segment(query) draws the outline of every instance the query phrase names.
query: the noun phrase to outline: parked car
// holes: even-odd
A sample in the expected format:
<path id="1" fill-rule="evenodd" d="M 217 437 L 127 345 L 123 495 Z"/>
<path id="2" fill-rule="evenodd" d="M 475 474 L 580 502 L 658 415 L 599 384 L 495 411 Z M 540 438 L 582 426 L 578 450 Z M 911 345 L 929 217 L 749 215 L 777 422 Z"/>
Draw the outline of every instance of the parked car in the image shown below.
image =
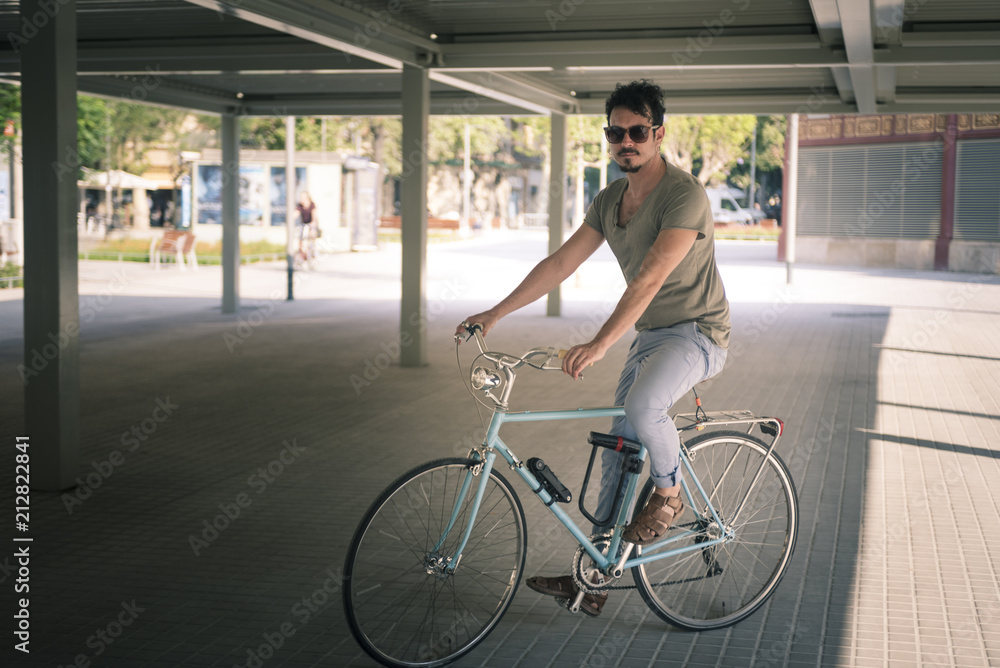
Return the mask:
<path id="1" fill-rule="evenodd" d="M 754 223 L 754 217 L 751 212 L 741 207 L 733 197 L 731 189 L 727 187 L 708 187 L 706 189 L 712 208 L 713 218 L 716 223 L 727 223 L 750 224 Z"/>

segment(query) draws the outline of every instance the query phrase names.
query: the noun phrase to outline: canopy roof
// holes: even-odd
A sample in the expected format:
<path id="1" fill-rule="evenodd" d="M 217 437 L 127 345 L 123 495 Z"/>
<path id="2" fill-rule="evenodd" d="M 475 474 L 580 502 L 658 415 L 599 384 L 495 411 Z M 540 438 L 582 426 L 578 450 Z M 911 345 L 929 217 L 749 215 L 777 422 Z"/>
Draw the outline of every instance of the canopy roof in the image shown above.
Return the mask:
<path id="1" fill-rule="evenodd" d="M 971 112 L 1000 110 L 1000 3 L 992 0 L 668 0 L 653 2 L 600 0 L 77 0 L 79 89 L 86 93 L 119 96 L 205 111 L 263 115 L 372 115 L 401 113 L 399 69 L 405 64 L 431 67 L 432 114 L 567 113 L 603 113 L 603 101 L 616 82 L 648 77 L 667 90 L 669 113 L 782 113 Z M 1 34 L 26 35 L 16 1 L 0 0 Z M 13 38 L 0 45 L 0 76 L 15 80 L 20 70 Z"/>
<path id="2" fill-rule="evenodd" d="M 88 188 L 105 188 L 110 181 L 111 188 L 138 189 L 154 190 L 160 187 L 159 183 L 143 177 L 120 170 L 99 171 L 86 168 L 82 168 L 84 178 L 78 182 L 78 186 Z"/>

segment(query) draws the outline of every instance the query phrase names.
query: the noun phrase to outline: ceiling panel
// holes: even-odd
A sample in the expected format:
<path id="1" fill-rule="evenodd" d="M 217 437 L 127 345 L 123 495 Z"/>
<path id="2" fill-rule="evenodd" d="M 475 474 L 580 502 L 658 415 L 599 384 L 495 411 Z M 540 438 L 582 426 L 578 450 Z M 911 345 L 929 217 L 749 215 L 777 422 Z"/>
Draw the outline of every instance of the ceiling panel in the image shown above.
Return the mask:
<path id="1" fill-rule="evenodd" d="M 373 114 L 399 107 L 399 76 L 375 70 L 396 72 L 403 62 L 432 67 L 432 108 L 461 113 L 463 99 L 479 99 L 478 112 L 500 113 L 510 109 L 595 113 L 616 83 L 646 76 L 663 86 L 676 108 L 688 113 L 827 111 L 857 111 L 854 87 L 869 69 L 877 68 L 876 110 L 897 110 L 901 90 L 909 109 L 946 110 L 953 99 L 956 111 L 1000 110 L 1000 3 L 996 0 L 923 0 L 899 4 L 903 12 L 900 41 L 875 47 L 871 63 L 849 59 L 838 12 L 825 11 L 831 0 L 294 0 L 78 0 L 78 64 L 82 89 L 129 96 L 129 81 L 103 75 L 157 73 L 155 100 L 217 112 L 265 113 L 266 104 L 335 115 L 345 108 L 364 114 L 366 98 Z M 0 42 L 0 76 L 16 80 L 21 64 L 9 35 L 21 29 L 17 1 L 0 0 L 0 31 L 9 38 Z M 851 28 L 854 42 L 868 31 Z M 821 13 L 821 31 L 813 9 Z"/>
<path id="2" fill-rule="evenodd" d="M 363 0 L 359 2 L 337 2 L 346 6 L 360 6 L 374 18 L 388 16 L 446 39 L 467 39 L 477 36 L 491 37 L 497 34 L 529 34 L 550 38 L 566 33 L 581 31 L 629 31 L 646 30 L 699 32 L 708 23 L 731 29 L 767 26 L 812 26 L 812 17 L 808 0 L 657 0 L 432 0 L 428 2 L 396 2 L 381 0 Z"/>

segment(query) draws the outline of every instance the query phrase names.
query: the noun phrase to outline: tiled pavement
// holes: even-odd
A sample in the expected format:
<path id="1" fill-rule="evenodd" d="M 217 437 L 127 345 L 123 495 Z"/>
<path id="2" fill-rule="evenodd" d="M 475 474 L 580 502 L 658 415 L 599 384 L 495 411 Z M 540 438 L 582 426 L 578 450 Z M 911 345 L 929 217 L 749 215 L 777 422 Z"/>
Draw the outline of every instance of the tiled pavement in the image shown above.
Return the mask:
<path id="1" fill-rule="evenodd" d="M 183 274 L 127 264 L 81 263 L 82 362 L 81 487 L 75 501 L 61 494 L 32 493 L 31 660 L 4 647 L 0 665 L 9 666 L 373 666 L 350 637 L 338 595 L 327 598 L 322 585 L 336 583 L 352 530 L 377 492 L 406 469 L 424 460 L 465 452 L 481 425 L 456 369 L 449 332 L 460 318 L 492 303 L 544 252 L 544 239 L 536 234 L 430 247 L 429 367 L 378 367 L 397 351 L 398 250 L 330 257 L 300 284 L 295 302 L 282 300 L 283 272 L 277 265 L 242 269 L 244 308 L 238 316 L 220 314 L 218 268 Z M 635 592 L 614 595 L 599 619 L 573 616 L 522 586 L 500 626 L 457 666 L 1000 666 L 1000 343 L 1000 280 L 994 276 L 799 267 L 791 289 L 770 245 L 719 243 L 720 260 L 733 307 L 735 344 L 725 372 L 703 392 L 707 408 L 744 408 L 785 418 L 788 433 L 780 447 L 796 478 L 803 521 L 794 560 L 774 598 L 753 616 L 729 629 L 698 634 L 671 629 L 646 609 Z M 494 348 L 519 352 L 533 346 L 575 343 L 605 317 L 621 283 L 613 260 L 603 251 L 568 284 L 563 318 L 546 318 L 541 302 L 504 321 L 489 338 Z M 515 401 L 522 406 L 607 405 L 628 342 L 621 342 L 577 384 L 558 374 L 522 374 Z M 541 455 L 570 487 L 578 487 L 585 464 L 587 430 L 607 427 L 600 421 L 575 428 L 512 424 L 506 439 L 522 457 Z M 21 304 L 14 291 L 0 291 L 0 434 L 7 445 L 22 432 Z M 568 537 L 525 492 L 529 529 L 528 575 L 565 573 L 573 547 Z M 13 600 L 10 547 L 0 573 L 5 603 Z M 215 535 L 204 524 L 236 507 L 240 514 Z M 12 509 L 13 485 L 9 476 L 0 497 Z M 12 645 L 13 620 L 5 613 L 7 642 Z"/>

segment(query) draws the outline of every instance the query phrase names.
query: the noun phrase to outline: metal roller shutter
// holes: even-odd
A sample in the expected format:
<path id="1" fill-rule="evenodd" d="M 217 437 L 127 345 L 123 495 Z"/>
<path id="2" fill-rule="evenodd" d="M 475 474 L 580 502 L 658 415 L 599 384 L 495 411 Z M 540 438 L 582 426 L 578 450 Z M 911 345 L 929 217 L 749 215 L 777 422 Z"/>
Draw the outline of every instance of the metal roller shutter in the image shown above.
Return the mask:
<path id="1" fill-rule="evenodd" d="M 980 241 L 1000 241 L 1000 140 L 979 140 L 975 141 L 961 141 L 957 143 L 957 155 L 954 238 L 959 240 Z"/>
<path id="2" fill-rule="evenodd" d="M 941 170 L 941 142 L 922 142 L 909 144 L 836 146 L 832 147 L 801 147 L 799 153 L 798 234 L 807 236 L 930 239 L 938 237 L 940 220 Z"/>

